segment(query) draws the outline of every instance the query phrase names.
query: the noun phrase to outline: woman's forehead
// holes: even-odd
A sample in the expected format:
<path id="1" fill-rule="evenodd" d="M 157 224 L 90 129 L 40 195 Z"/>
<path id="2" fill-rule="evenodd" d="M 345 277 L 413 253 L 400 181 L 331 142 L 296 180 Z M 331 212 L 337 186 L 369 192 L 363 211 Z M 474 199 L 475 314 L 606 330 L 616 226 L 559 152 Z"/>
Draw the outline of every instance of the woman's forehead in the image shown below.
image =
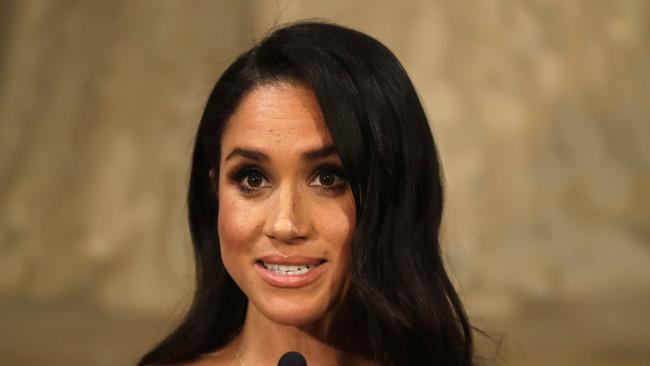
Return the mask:
<path id="1" fill-rule="evenodd" d="M 312 90 L 299 84 L 287 83 L 276 83 L 256 87 L 245 95 L 238 107 L 229 120 L 222 136 L 222 147 L 224 151 L 243 145 L 250 147 L 270 149 L 281 147 L 289 147 L 310 149 L 330 145 L 332 141 L 317 100 Z"/>

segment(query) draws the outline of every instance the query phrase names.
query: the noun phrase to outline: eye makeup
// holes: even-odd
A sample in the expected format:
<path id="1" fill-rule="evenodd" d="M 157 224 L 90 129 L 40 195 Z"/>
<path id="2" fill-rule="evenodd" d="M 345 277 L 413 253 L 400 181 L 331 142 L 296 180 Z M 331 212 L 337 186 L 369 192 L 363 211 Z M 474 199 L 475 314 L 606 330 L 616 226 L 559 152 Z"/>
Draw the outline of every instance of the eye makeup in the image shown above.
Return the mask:
<path id="1" fill-rule="evenodd" d="M 269 187 L 270 183 L 264 173 L 262 169 L 254 165 L 244 164 L 245 165 L 236 166 L 228 173 L 228 178 L 232 183 L 236 184 L 242 193 L 249 194 L 253 194 L 258 192 L 263 188 Z"/>
<path id="2" fill-rule="evenodd" d="M 254 195 L 261 192 L 264 189 L 272 186 L 263 169 L 258 166 L 251 164 L 242 164 L 232 168 L 227 175 L 228 180 L 239 187 L 241 192 L 247 195 Z M 324 193 L 335 195 L 342 194 L 349 186 L 344 174 L 341 166 L 336 164 L 322 164 L 315 169 L 308 181 L 308 185 L 313 188 Z"/>
<path id="3" fill-rule="evenodd" d="M 336 195 L 343 193 L 348 187 L 348 183 L 346 179 L 341 166 L 332 164 L 323 164 L 316 169 L 310 180 L 310 186 Z"/>

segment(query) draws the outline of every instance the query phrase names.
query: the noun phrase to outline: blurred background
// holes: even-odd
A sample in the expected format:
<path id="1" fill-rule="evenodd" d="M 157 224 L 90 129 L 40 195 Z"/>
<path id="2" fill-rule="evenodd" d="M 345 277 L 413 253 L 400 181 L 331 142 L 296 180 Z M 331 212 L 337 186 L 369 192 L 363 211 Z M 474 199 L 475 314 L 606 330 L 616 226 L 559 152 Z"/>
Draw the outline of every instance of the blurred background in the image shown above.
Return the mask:
<path id="1" fill-rule="evenodd" d="M 171 328 L 192 297 L 193 267 L 184 201 L 193 135 L 205 101 L 214 82 L 231 60 L 278 24 L 308 18 L 323 18 L 366 32 L 387 44 L 405 65 L 422 97 L 441 151 L 447 186 L 447 208 L 444 225 L 444 248 L 450 270 L 475 324 L 493 334 L 496 344 L 479 337 L 483 355 L 503 365 L 647 366 L 650 355 L 650 22 L 650 2 L 644 0 L 554 1 L 531 0 L 391 1 L 164 1 L 0 0 L 0 365 L 130 365 Z"/>

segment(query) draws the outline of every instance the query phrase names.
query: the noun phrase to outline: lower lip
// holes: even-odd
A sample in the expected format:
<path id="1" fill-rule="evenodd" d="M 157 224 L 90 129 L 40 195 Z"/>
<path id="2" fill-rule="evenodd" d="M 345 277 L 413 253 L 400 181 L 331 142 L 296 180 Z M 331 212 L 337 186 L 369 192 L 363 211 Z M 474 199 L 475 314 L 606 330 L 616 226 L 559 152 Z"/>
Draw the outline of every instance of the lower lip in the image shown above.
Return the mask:
<path id="1" fill-rule="evenodd" d="M 304 274 L 294 275 L 284 275 L 267 270 L 261 262 L 255 262 L 255 268 L 260 277 L 269 284 L 276 287 L 293 288 L 303 287 L 312 283 L 318 279 L 325 269 L 326 264 L 328 263 L 324 262 Z"/>

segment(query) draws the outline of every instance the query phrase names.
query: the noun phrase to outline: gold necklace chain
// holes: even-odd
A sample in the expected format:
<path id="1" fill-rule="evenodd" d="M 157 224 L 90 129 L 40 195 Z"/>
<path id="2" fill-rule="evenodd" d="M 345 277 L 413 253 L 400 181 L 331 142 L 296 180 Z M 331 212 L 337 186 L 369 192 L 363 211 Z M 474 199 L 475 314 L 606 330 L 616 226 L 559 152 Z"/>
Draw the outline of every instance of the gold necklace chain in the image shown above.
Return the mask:
<path id="1" fill-rule="evenodd" d="M 241 357 L 240 352 L 240 345 L 238 345 L 237 352 L 236 350 L 235 357 L 241 366 L 247 366 L 247 365 L 243 360 Z"/>

